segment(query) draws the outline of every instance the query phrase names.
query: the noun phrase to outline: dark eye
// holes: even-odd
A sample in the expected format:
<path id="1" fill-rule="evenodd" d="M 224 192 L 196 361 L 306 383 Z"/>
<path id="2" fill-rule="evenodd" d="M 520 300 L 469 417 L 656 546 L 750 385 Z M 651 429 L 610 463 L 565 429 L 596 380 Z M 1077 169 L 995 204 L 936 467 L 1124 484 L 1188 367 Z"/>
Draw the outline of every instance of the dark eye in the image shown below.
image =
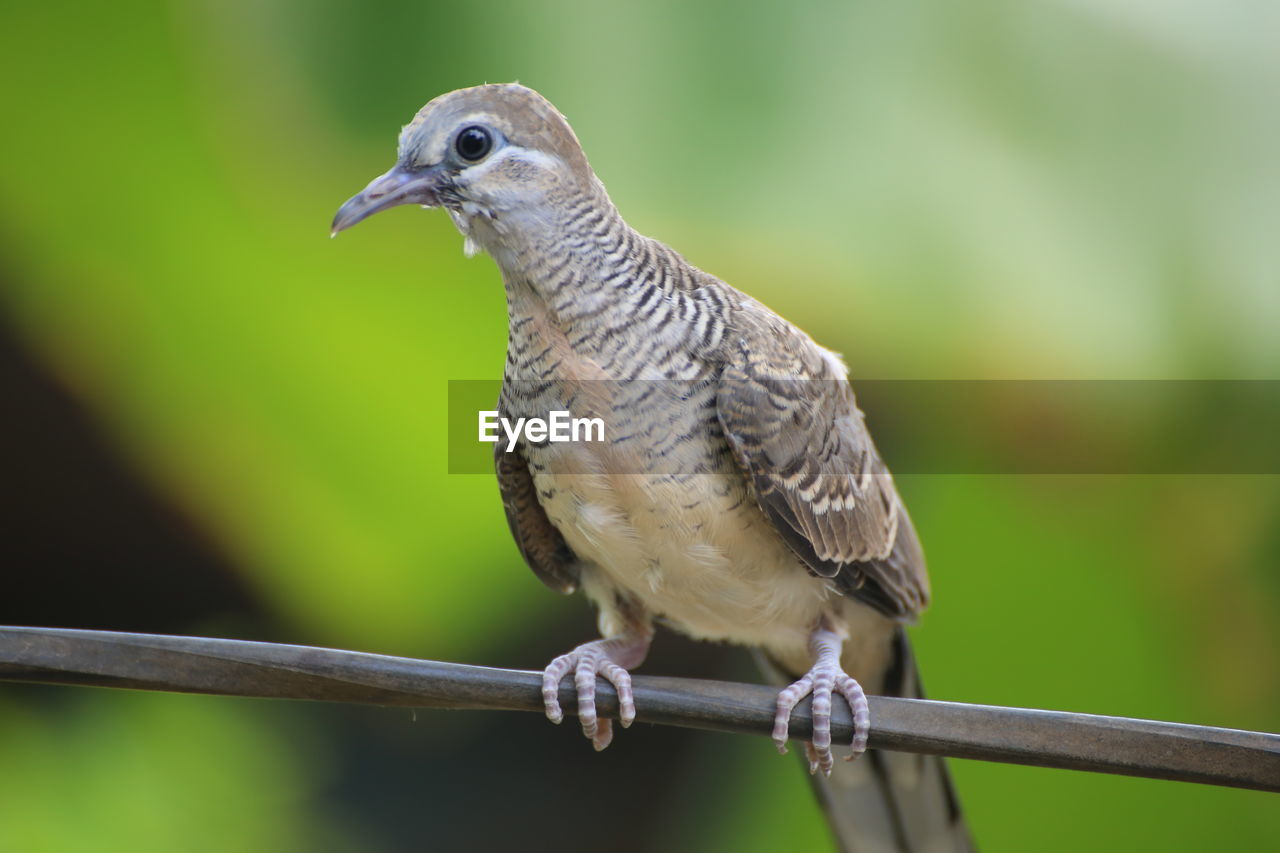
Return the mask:
<path id="1" fill-rule="evenodd" d="M 474 162 L 479 160 L 490 152 L 492 145 L 492 139 L 489 131 L 481 126 L 470 126 L 460 131 L 455 141 L 455 149 L 460 157 L 465 160 Z"/>

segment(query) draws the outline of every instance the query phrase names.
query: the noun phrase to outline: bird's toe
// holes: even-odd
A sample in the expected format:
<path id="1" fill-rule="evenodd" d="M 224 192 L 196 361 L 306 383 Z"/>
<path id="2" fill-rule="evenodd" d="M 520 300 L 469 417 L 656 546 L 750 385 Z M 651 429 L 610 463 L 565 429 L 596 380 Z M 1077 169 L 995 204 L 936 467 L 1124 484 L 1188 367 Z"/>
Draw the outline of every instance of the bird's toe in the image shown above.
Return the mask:
<path id="1" fill-rule="evenodd" d="M 560 681 L 572 671 L 577 698 L 578 715 L 584 736 L 590 740 L 597 751 L 602 750 L 611 743 L 613 734 L 612 720 L 599 718 L 596 702 L 596 677 L 602 677 L 613 685 L 618 695 L 619 719 L 624 727 L 629 726 L 636 718 L 636 711 L 630 673 L 611 657 L 608 641 L 597 641 L 580 646 L 572 651 L 553 660 L 543 673 L 543 695 L 547 716 L 556 724 L 563 720 L 563 712 L 559 700 Z"/>
<path id="2" fill-rule="evenodd" d="M 787 751 L 787 743 L 789 736 L 789 727 L 791 714 L 798 703 L 812 691 L 813 683 L 811 678 L 807 675 L 779 692 L 777 699 L 775 719 L 772 737 L 780 753 L 784 755 Z"/>
<path id="3" fill-rule="evenodd" d="M 773 738 L 780 752 L 785 753 L 791 715 L 798 704 L 806 695 L 812 694 L 812 735 L 805 747 L 811 773 L 821 772 L 829 776 L 834 766 L 832 746 L 831 719 L 834 695 L 839 694 L 848 702 L 854 719 L 854 732 L 850 760 L 865 751 L 870 725 L 869 708 L 864 692 L 856 680 L 844 673 L 837 663 L 822 659 L 806 675 L 780 692 L 778 696 Z"/>
<path id="4" fill-rule="evenodd" d="M 851 745 L 852 750 L 845 760 L 853 760 L 865 751 L 869 737 L 870 723 L 869 704 L 864 691 L 857 681 L 843 673 L 837 682 L 836 688 L 849 704 L 853 716 L 854 732 Z"/>
<path id="5" fill-rule="evenodd" d="M 577 664 L 575 653 L 571 652 L 554 659 L 544 670 L 542 690 L 545 712 L 549 720 L 555 724 L 561 723 L 563 719 L 563 712 L 559 700 L 559 687 L 561 679 Z"/>

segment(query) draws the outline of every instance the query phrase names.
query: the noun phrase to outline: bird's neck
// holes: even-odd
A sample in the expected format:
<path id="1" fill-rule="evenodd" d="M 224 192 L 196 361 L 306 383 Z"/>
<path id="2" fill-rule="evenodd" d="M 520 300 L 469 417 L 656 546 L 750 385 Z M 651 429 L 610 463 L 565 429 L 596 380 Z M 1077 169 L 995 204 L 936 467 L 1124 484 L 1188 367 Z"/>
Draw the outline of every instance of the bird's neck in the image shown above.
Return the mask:
<path id="1" fill-rule="evenodd" d="M 660 375 L 692 377 L 702 372 L 700 352 L 724 335 L 724 294 L 710 293 L 719 283 L 694 268 L 669 247 L 639 234 L 625 222 L 604 193 L 597 197 L 585 196 L 557 206 L 553 215 L 534 217 L 525 227 L 505 233 L 497 245 L 485 245 L 502 269 L 508 302 L 511 352 L 546 352 L 555 339 L 558 353 L 543 364 L 525 362 L 517 372 L 529 376 L 543 376 L 566 358 L 582 359 L 600 366 L 610 378 L 634 378 L 660 369 Z M 665 358 L 645 358 L 661 353 Z"/>

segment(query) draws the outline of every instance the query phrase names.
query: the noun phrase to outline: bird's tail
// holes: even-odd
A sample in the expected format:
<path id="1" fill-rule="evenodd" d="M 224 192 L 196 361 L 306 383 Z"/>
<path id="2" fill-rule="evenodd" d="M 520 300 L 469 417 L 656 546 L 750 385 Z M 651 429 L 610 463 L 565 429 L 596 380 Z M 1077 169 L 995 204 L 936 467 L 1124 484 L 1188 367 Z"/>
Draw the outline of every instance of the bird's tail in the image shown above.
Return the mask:
<path id="1" fill-rule="evenodd" d="M 839 849 L 845 853 L 972 853 L 975 849 L 945 762 L 941 757 L 871 749 L 854 762 L 837 761 L 830 778 L 819 774 L 810 777 Z M 894 641 L 894 662 L 885 679 L 882 695 L 910 698 L 924 698 L 913 654 L 904 631 L 899 628 Z M 772 676 L 782 674 L 766 660 L 764 664 Z"/>

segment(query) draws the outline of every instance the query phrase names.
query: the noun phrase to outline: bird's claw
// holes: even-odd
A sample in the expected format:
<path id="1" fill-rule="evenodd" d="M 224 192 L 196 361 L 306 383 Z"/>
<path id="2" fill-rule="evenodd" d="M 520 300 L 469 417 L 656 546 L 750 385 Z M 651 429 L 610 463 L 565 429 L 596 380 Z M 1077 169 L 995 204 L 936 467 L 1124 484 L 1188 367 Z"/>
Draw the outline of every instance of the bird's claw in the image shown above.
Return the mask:
<path id="1" fill-rule="evenodd" d="M 627 670 L 613 659 L 614 640 L 598 640 L 584 644 L 552 661 L 543 673 L 543 696 L 547 717 L 557 725 L 564 719 L 559 700 L 559 685 L 563 677 L 572 671 L 578 698 L 578 714 L 584 735 L 590 740 L 597 751 L 603 750 L 611 743 L 613 732 L 611 720 L 598 718 L 595 701 L 596 675 L 602 676 L 614 686 L 618 694 L 619 720 L 624 728 L 630 726 L 636 715 L 631 679 Z"/>
<path id="2" fill-rule="evenodd" d="M 865 751 L 870 726 L 869 709 L 866 697 L 860 685 L 840 668 L 838 661 L 820 660 L 803 677 L 779 693 L 772 737 L 780 752 L 785 754 L 791 714 L 798 703 L 807 695 L 812 694 L 812 741 L 805 745 L 811 774 L 820 771 L 829 776 L 834 765 L 830 725 L 833 696 L 837 693 L 845 698 L 853 713 L 854 731 L 851 754 L 845 760 L 851 760 Z"/>

